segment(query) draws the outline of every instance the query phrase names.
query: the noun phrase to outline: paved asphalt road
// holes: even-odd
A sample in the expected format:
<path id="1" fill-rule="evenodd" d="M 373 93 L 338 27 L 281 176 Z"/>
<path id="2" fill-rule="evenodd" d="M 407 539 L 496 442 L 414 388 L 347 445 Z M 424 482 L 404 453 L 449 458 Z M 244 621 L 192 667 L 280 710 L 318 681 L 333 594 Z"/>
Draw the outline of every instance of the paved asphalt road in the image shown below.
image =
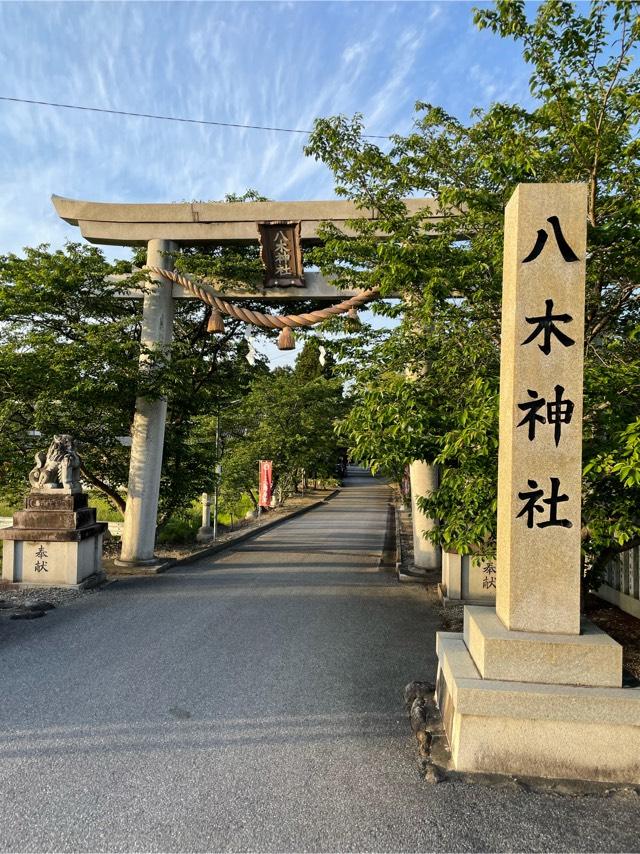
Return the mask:
<path id="1" fill-rule="evenodd" d="M 640 798 L 634 794 L 574 798 L 451 781 L 428 786 L 417 774 L 415 744 L 403 712 L 401 690 L 410 679 L 434 679 L 436 617 L 418 586 L 398 585 L 391 575 L 376 570 L 385 526 L 387 488 L 368 477 L 350 477 L 342 493 L 321 508 L 282 525 L 227 553 L 157 577 L 125 580 L 34 621 L 1 623 L 0 849 L 16 851 L 195 851 L 218 850 L 296 851 L 640 850 Z"/>

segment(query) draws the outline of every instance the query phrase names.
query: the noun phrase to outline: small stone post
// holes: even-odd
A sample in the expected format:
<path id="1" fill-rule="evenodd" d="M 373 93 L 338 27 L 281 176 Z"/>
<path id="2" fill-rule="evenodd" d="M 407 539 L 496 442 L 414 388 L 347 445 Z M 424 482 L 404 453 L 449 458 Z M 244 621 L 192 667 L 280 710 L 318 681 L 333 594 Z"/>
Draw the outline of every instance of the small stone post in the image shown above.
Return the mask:
<path id="1" fill-rule="evenodd" d="M 209 528 L 211 520 L 211 507 L 210 498 L 208 493 L 202 493 L 201 499 L 202 503 L 202 528 Z"/>
<path id="2" fill-rule="evenodd" d="M 155 562 L 154 551 L 167 404 L 166 399 L 150 400 L 139 396 L 136 401 L 132 437 L 127 502 L 123 529 L 121 555 L 118 563 L 126 565 L 150 564 Z M 149 348 L 167 348 L 171 344 L 173 319 L 172 282 L 154 274 L 144 299 L 141 343 Z M 148 242 L 147 265 L 172 270 L 173 266 L 172 254 L 177 250 L 176 244 L 167 240 L 153 239 Z M 140 361 L 141 369 L 145 369 L 147 358 L 141 353 Z"/>
<path id="3" fill-rule="evenodd" d="M 201 497 L 202 509 L 201 526 L 198 531 L 196 536 L 197 542 L 207 542 L 215 538 L 215 533 L 211 526 L 211 501 L 209 493 L 202 493 Z"/>

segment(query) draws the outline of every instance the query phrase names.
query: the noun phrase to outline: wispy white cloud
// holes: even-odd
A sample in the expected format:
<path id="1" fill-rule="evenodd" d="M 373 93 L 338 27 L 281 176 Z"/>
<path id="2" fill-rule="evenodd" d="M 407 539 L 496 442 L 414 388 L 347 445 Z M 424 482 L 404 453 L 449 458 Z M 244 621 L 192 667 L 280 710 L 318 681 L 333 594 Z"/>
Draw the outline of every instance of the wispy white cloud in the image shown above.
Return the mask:
<path id="1" fill-rule="evenodd" d="M 493 73 L 476 63 L 469 68 L 469 78 L 476 86 L 482 100 L 487 103 L 500 102 L 520 102 L 528 100 L 528 90 L 527 75 L 524 71 L 520 74 L 514 76 Z"/>

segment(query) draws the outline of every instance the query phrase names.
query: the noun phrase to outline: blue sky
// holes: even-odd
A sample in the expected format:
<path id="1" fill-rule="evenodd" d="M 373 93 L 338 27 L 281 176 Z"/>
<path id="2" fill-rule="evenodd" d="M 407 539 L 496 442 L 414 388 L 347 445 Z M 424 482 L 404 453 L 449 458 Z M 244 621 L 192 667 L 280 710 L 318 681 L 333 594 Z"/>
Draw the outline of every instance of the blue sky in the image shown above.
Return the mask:
<path id="1" fill-rule="evenodd" d="M 315 117 L 362 112 L 368 132 L 382 134 L 410 131 L 416 100 L 433 101 L 464 120 L 474 105 L 487 106 L 494 100 L 528 101 L 528 73 L 517 46 L 472 26 L 473 3 L 458 2 L 126 2 L 0 3 L 1 95 L 230 122 L 310 129 Z M 78 236 L 77 230 L 57 219 L 50 203 L 50 194 L 104 201 L 142 202 L 218 199 L 250 187 L 275 200 L 333 198 L 333 178 L 326 168 L 303 155 L 304 136 L 266 131 L 206 127 L 0 102 L 0 252 L 19 251 L 22 246 L 46 242 L 56 247 Z"/>

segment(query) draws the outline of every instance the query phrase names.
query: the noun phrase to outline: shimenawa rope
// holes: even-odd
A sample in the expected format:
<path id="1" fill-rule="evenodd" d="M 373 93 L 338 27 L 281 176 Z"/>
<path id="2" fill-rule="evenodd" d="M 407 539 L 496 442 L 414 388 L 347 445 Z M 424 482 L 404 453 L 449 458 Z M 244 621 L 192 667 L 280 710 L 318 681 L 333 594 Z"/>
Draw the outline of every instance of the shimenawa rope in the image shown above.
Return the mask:
<path id="1" fill-rule="evenodd" d="M 151 272 L 161 276 L 183 287 L 203 302 L 222 313 L 253 325 L 265 328 L 279 329 L 311 326 L 333 316 L 337 316 L 366 303 L 377 297 L 379 293 L 379 289 L 371 289 L 334 305 L 308 313 L 289 315 L 269 315 L 237 306 L 215 295 L 204 285 L 172 271 L 161 268 L 151 266 L 146 268 Z"/>

